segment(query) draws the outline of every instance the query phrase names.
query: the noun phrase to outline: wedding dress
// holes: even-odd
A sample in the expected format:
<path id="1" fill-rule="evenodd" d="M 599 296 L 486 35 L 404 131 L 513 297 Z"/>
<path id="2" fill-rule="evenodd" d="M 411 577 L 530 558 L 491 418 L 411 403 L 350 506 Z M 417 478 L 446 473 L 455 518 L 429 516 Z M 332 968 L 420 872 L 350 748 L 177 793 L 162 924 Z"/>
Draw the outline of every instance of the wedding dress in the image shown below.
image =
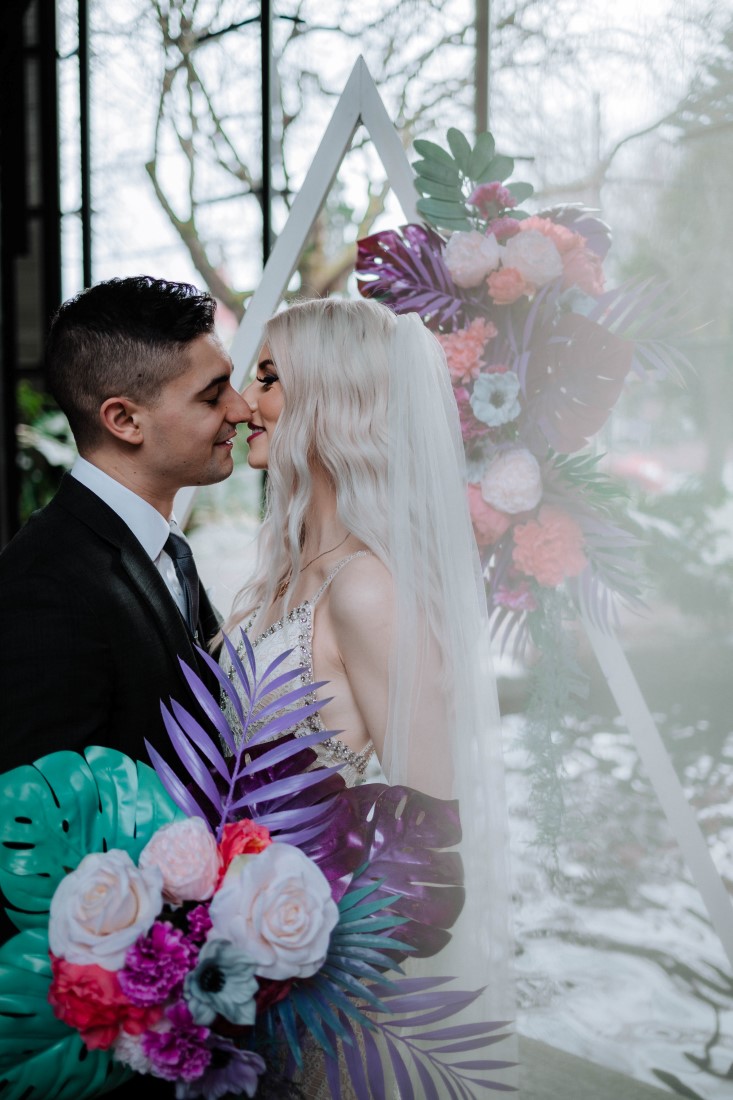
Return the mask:
<path id="1" fill-rule="evenodd" d="M 484 587 L 465 491 L 465 463 L 457 409 L 442 348 L 416 314 L 397 317 L 390 352 L 388 417 L 389 481 L 385 501 L 388 536 L 358 553 L 373 552 L 389 570 L 393 581 L 395 634 L 390 654 L 389 709 L 381 764 L 386 782 L 415 788 L 437 797 L 458 800 L 463 835 L 459 847 L 464 869 L 465 907 L 452 931 L 452 941 L 434 958 L 408 960 L 406 970 L 409 976 L 452 976 L 459 990 L 481 990 L 480 998 L 451 1022 L 473 1025 L 482 1021 L 508 1021 L 514 1017 L 505 798 L 500 722 Z M 317 601 L 335 576 L 356 554 L 339 561 L 319 591 L 253 640 L 259 670 L 286 649 L 294 649 L 288 667 L 306 666 L 304 683 L 314 682 L 312 663 L 313 618 Z M 318 747 L 320 762 L 344 764 L 342 773 L 349 786 L 364 780 L 372 749 L 357 754 L 333 737 Z M 331 1092 L 318 1074 L 318 1051 L 309 1053 L 303 1086 L 308 1100 L 326 1100 Z M 505 1040 L 496 1054 L 513 1059 L 513 1040 Z M 316 725 L 303 725 L 301 736 L 323 727 L 315 714 Z M 442 693 L 442 705 L 431 706 L 437 683 Z M 398 1098 L 400 1091 L 391 1080 L 387 1095 Z M 256 624 L 256 611 L 245 626 L 247 632 Z M 343 1097 L 351 1096 L 347 1079 Z M 230 672 L 228 655 L 222 666 Z"/>
<path id="2" fill-rule="evenodd" d="M 278 667 L 278 674 L 303 668 L 299 681 L 304 685 L 315 682 L 312 659 L 314 616 L 318 602 L 337 574 L 353 559 L 367 555 L 368 551 L 360 550 L 343 558 L 335 564 L 318 590 L 313 596 L 288 612 L 253 639 L 250 634 L 258 615 L 259 608 L 249 618 L 243 628 L 253 646 L 259 675 L 263 674 L 270 663 L 284 652 L 291 651 L 288 656 Z M 316 764 L 329 767 L 340 766 L 340 774 L 349 788 L 362 782 L 374 750 L 371 744 L 358 754 L 337 738 L 329 738 L 312 747 L 317 757 Z M 326 730 L 319 711 L 307 717 L 294 731 L 297 737 Z M 224 696 L 222 708 L 237 738 L 238 719 L 230 700 Z M 236 682 L 228 651 L 224 648 L 220 666 L 228 677 Z M 269 703 L 298 685 L 296 681 L 287 684 L 267 698 Z M 299 707 L 316 702 L 316 693 L 312 692 L 289 708 Z M 241 639 L 237 648 L 239 655 L 244 656 L 244 646 Z M 253 736 L 258 727 L 254 724 L 251 731 Z"/>

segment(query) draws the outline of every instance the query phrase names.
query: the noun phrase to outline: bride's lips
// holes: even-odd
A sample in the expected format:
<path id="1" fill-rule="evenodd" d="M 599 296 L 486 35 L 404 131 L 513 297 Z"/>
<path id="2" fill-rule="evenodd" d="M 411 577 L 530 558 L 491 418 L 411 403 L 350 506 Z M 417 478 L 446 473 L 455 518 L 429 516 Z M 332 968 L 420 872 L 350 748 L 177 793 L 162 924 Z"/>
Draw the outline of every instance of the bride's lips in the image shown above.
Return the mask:
<path id="1" fill-rule="evenodd" d="M 246 443 L 249 445 L 253 439 L 260 435 L 264 433 L 264 428 L 254 425 L 249 425 L 252 429 L 251 433 L 246 439 Z"/>

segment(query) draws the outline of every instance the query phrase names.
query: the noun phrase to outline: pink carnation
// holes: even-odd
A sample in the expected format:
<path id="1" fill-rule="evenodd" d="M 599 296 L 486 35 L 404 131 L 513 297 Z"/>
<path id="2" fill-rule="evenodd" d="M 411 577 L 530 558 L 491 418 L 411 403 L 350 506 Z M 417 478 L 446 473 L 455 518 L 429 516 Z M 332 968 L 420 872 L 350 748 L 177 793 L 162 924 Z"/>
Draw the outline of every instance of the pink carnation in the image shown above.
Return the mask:
<path id="1" fill-rule="evenodd" d="M 556 587 L 567 577 L 577 576 L 587 566 L 587 560 L 583 551 L 584 539 L 579 525 L 568 513 L 546 504 L 540 508 L 537 519 L 514 527 L 513 564 L 527 575 L 535 578 L 539 584 L 545 587 Z"/>
<path id="2" fill-rule="evenodd" d="M 517 202 L 512 193 L 497 180 L 489 183 L 481 184 L 475 188 L 467 200 L 468 204 L 475 206 L 484 217 L 495 218 L 503 209 L 516 206 Z"/>
<path id="3" fill-rule="evenodd" d="M 491 273 L 487 280 L 488 292 L 496 305 L 511 305 L 521 297 L 534 294 L 536 288 L 531 283 L 527 282 L 516 268 L 507 267 Z"/>
<path id="4" fill-rule="evenodd" d="M 558 224 L 548 218 L 535 215 L 520 222 L 520 232 L 535 231 L 542 234 L 553 242 L 561 255 L 585 243 L 585 238 L 566 227 Z"/>
<path id="5" fill-rule="evenodd" d="M 462 436 L 465 441 L 486 436 L 490 430 L 488 426 L 480 421 L 474 416 L 470 401 L 470 394 L 466 387 L 460 386 L 454 389 L 454 394 L 457 402 Z"/>
<path id="6" fill-rule="evenodd" d="M 467 488 L 469 508 L 477 542 L 480 547 L 492 545 L 499 541 L 509 528 L 511 522 L 510 518 L 484 501 L 480 486 L 476 484 L 469 484 Z"/>
<path id="7" fill-rule="evenodd" d="M 585 293 L 595 296 L 602 294 L 605 288 L 604 276 L 601 258 L 583 243 L 562 254 L 563 270 L 563 282 L 565 287 L 576 286 Z"/>
<path id="8" fill-rule="evenodd" d="M 521 222 L 515 218 L 509 217 L 500 217 L 491 220 L 488 224 L 485 233 L 494 235 L 498 242 L 502 242 L 506 240 L 520 232 Z"/>
<path id="9" fill-rule="evenodd" d="M 498 585 L 492 599 L 495 605 L 505 607 L 511 610 L 533 612 L 539 607 L 538 602 L 530 586 L 529 580 L 525 579 L 516 586 Z"/>
<path id="10" fill-rule="evenodd" d="M 477 317 L 467 328 L 448 334 L 437 336 L 445 352 L 449 370 L 453 383 L 463 383 L 474 379 L 480 373 L 482 355 L 487 342 L 496 336 L 497 330 L 494 324 Z"/>

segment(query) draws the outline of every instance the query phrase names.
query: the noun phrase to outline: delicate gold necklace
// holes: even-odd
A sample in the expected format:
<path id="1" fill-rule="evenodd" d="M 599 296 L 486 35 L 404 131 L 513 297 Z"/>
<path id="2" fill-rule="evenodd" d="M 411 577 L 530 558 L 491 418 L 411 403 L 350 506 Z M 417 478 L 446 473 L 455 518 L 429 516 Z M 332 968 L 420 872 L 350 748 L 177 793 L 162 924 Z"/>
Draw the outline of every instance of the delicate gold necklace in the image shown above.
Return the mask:
<path id="1" fill-rule="evenodd" d="M 304 571 L 315 561 L 329 553 L 341 547 L 349 537 L 350 533 L 348 531 L 344 538 L 336 545 L 320 553 L 310 560 L 298 570 L 298 575 Z"/>
<path id="2" fill-rule="evenodd" d="M 344 538 L 336 545 L 318 554 L 310 560 L 298 570 L 298 575 L 305 571 L 315 561 L 333 551 L 341 547 L 349 538 L 350 532 L 347 532 Z M 287 589 L 289 584 L 290 576 L 283 580 L 276 591 L 275 598 L 278 599 L 282 597 Z"/>

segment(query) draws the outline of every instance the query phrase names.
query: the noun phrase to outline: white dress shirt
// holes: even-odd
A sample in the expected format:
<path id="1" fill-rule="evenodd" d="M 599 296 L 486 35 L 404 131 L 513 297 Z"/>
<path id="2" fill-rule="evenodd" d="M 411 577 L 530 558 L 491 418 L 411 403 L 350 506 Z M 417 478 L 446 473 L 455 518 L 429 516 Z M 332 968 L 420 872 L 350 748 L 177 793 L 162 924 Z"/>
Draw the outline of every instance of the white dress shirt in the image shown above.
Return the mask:
<path id="1" fill-rule="evenodd" d="M 155 565 L 184 617 L 186 613 L 186 599 L 173 563 L 170 557 L 163 549 L 171 531 L 184 537 L 173 516 L 168 521 L 151 505 L 141 497 L 83 458 L 78 456 L 70 472 L 73 477 L 96 495 L 113 510 L 132 532 Z"/>

